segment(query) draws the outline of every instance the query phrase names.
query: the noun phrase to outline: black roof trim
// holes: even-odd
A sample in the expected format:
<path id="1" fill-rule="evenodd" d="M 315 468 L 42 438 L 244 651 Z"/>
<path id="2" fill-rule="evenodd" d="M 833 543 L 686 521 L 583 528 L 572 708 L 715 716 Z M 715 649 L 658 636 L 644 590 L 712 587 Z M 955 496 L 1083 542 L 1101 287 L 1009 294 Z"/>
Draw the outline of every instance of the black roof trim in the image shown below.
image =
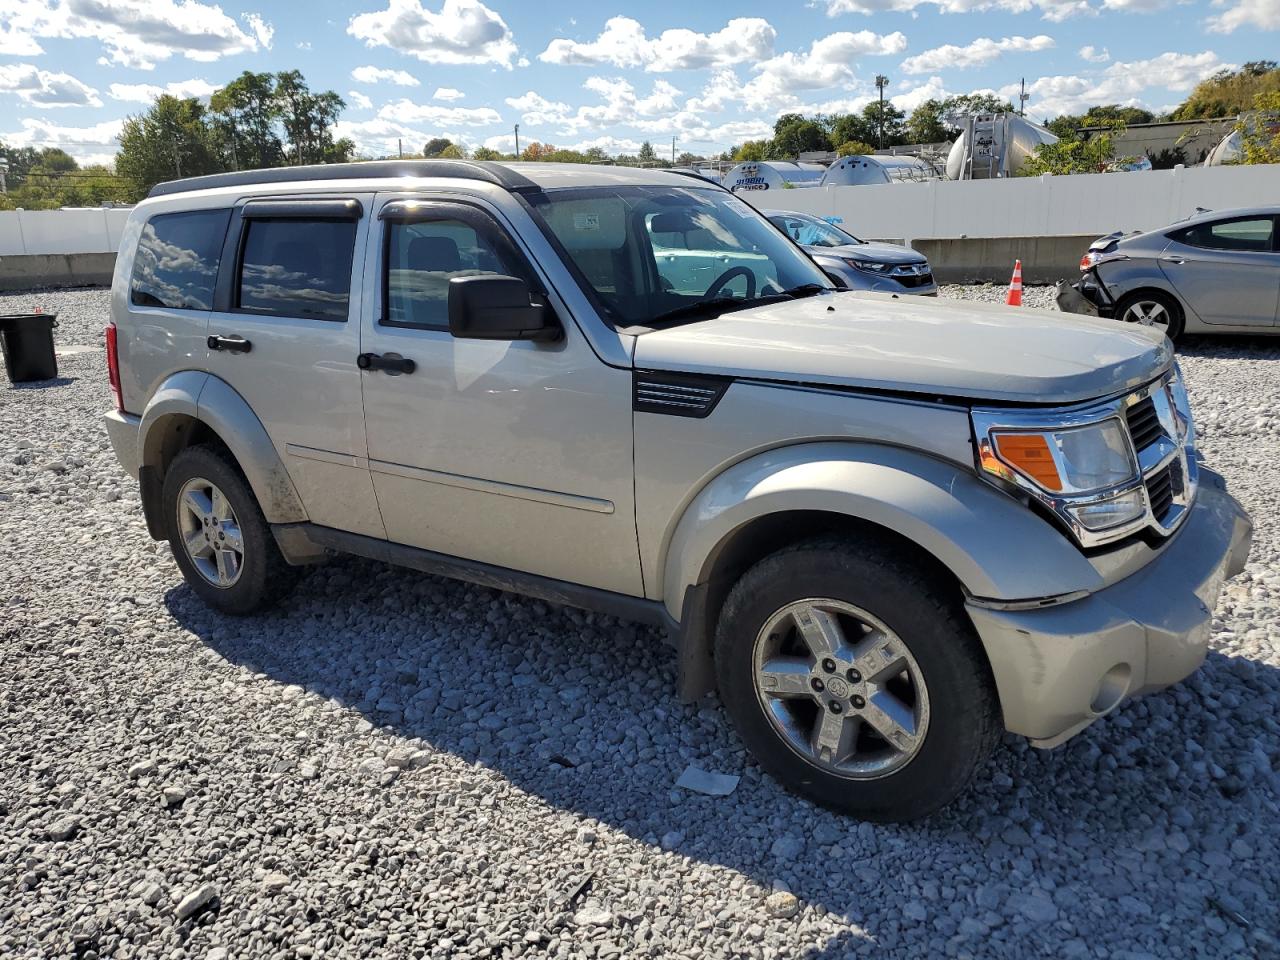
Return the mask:
<path id="1" fill-rule="evenodd" d="M 262 184 L 373 178 L 430 177 L 462 179 L 491 183 L 513 192 L 532 192 L 540 189 L 535 182 L 502 164 L 491 161 L 441 160 L 391 160 L 273 168 L 215 174 L 159 183 L 150 190 L 148 197 L 169 196 L 198 190 Z"/>

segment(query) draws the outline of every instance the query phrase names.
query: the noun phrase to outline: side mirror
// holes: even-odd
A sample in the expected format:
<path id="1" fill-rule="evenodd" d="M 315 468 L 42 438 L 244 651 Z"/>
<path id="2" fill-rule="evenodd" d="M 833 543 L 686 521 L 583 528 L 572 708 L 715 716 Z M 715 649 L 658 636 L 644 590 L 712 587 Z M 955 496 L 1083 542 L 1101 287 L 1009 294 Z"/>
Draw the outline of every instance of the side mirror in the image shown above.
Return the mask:
<path id="1" fill-rule="evenodd" d="M 562 332 L 544 305 L 531 303 L 531 290 L 525 281 L 515 277 L 487 274 L 454 278 L 449 281 L 448 312 L 450 333 L 456 338 L 498 340 L 531 340 L 542 341 L 558 339 Z"/>
<path id="2" fill-rule="evenodd" d="M 824 270 L 825 275 L 833 282 L 837 289 L 847 289 L 847 284 L 843 278 L 837 274 L 829 271 Z"/>

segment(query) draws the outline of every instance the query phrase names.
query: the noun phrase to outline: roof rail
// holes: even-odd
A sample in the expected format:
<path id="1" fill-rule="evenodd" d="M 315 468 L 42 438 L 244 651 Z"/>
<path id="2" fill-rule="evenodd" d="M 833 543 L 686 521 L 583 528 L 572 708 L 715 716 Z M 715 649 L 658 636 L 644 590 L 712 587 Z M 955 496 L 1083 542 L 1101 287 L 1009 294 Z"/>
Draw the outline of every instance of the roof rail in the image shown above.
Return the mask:
<path id="1" fill-rule="evenodd" d="M 377 178 L 428 177 L 464 179 L 490 183 L 514 192 L 531 192 L 539 189 L 536 183 L 523 175 L 499 163 L 484 161 L 427 159 L 423 160 L 387 160 L 272 168 L 222 173 L 163 182 L 151 187 L 148 198 L 216 188 L 292 182 Z"/>

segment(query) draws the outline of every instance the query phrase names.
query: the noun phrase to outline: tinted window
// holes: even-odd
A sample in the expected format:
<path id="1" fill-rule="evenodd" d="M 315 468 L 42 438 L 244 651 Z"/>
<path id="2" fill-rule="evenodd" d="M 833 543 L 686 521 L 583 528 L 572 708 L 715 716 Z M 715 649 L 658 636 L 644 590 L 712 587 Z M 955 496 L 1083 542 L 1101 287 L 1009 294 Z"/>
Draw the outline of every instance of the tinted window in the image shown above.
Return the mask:
<path id="1" fill-rule="evenodd" d="M 1270 251 L 1272 247 L 1273 221 L 1269 218 L 1256 218 L 1201 224 L 1184 230 L 1174 238 L 1185 244 L 1206 248 L 1236 251 Z"/>
<path id="2" fill-rule="evenodd" d="M 487 274 L 524 276 L 499 234 L 460 220 L 443 219 L 424 222 L 388 224 L 385 322 L 392 324 L 443 328 L 448 326 L 448 289 L 451 278 Z"/>
<path id="3" fill-rule="evenodd" d="M 156 215 L 144 225 L 135 256 L 131 284 L 131 300 L 134 305 L 187 309 L 210 310 L 221 251 L 230 211 L 226 209 L 194 212 Z"/>
<path id="4" fill-rule="evenodd" d="M 299 219 L 273 220 L 246 220 L 247 232 L 244 241 L 237 303 L 240 309 L 275 315 L 342 321 L 347 320 L 354 243 L 357 224 L 353 221 L 328 221 Z"/>

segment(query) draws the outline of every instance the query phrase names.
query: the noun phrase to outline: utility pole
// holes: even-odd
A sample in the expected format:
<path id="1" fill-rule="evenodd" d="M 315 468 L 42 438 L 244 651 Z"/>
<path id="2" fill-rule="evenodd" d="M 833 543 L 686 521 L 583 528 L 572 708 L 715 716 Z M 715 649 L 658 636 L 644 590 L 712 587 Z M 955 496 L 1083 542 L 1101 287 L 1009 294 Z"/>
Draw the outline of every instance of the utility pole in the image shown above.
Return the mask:
<path id="1" fill-rule="evenodd" d="M 672 164 L 674 167 L 676 160 L 676 137 L 673 136 L 672 141 Z"/>
<path id="2" fill-rule="evenodd" d="M 1019 116 L 1025 116 L 1025 104 L 1031 95 L 1026 92 L 1025 78 L 1022 78 L 1020 82 L 1019 105 Z"/>
<path id="3" fill-rule="evenodd" d="M 0 195 L 7 194 L 7 173 L 9 168 L 7 160 L 0 159 Z"/>
<path id="4" fill-rule="evenodd" d="M 514 125 L 515 147 L 515 158 L 519 159 L 520 155 L 519 142 L 519 125 L 518 123 Z"/>
<path id="5" fill-rule="evenodd" d="M 398 154 L 400 159 L 403 159 L 402 138 L 398 138 L 397 142 L 398 144 Z"/>
<path id="6" fill-rule="evenodd" d="M 878 90 L 879 98 L 878 133 L 879 145 L 880 149 L 884 149 L 884 97 L 883 92 L 889 81 L 888 77 L 878 73 L 875 78 L 875 84 Z"/>

